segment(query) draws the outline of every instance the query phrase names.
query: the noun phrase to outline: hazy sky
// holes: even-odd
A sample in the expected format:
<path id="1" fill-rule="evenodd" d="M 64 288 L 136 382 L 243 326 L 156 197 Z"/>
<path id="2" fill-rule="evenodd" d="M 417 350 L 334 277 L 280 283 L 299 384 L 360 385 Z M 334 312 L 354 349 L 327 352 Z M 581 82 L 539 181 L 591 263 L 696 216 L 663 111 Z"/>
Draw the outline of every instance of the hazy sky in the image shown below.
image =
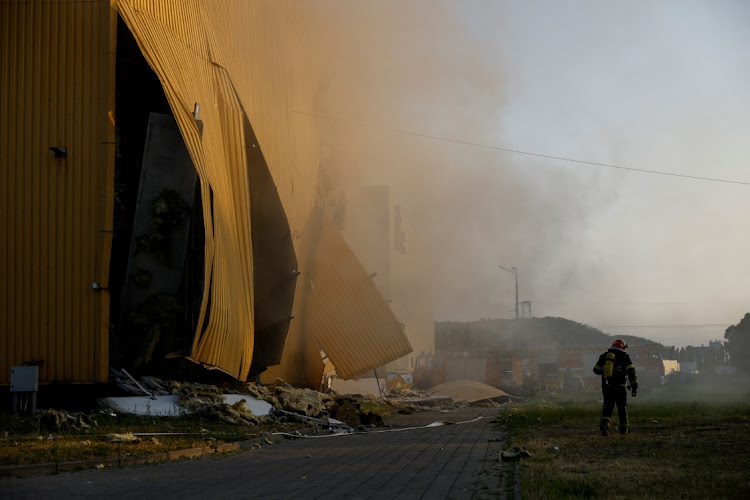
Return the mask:
<path id="1" fill-rule="evenodd" d="M 497 266 L 518 268 L 521 301 L 530 299 L 535 316 L 560 316 L 600 327 L 618 325 L 722 325 L 738 323 L 750 306 L 750 1 L 587 2 L 415 1 L 312 2 L 329 24 L 332 46 L 325 56 L 330 69 L 316 114 L 335 117 L 328 141 L 343 163 L 358 167 L 363 184 L 389 184 L 433 255 L 436 320 L 464 320 L 513 316 L 513 276 Z M 660 330 L 673 332 L 657 340 L 679 345 L 721 338 L 725 326 Z M 650 174 L 508 152 L 504 149 L 675 174 L 740 181 L 743 185 Z"/>

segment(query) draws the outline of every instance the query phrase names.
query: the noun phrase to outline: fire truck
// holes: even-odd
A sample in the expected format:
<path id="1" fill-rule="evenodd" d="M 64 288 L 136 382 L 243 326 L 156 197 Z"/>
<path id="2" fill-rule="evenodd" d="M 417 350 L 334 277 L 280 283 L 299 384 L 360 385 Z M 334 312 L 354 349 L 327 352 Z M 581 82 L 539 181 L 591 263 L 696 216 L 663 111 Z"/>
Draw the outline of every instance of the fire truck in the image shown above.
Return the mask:
<path id="1" fill-rule="evenodd" d="M 512 394 L 532 392 L 536 390 L 560 390 L 566 377 L 576 377 L 587 388 L 600 388 L 600 377 L 592 373 L 599 356 L 607 349 L 600 345 L 590 346 L 541 347 L 519 349 L 487 348 L 479 350 L 430 354 L 417 357 L 413 372 L 414 386 L 424 389 L 446 382 L 464 379 L 473 380 L 496 387 Z M 656 344 L 630 345 L 628 352 L 635 366 L 639 382 L 639 390 L 647 391 L 659 386 L 665 374 L 663 361 Z"/>

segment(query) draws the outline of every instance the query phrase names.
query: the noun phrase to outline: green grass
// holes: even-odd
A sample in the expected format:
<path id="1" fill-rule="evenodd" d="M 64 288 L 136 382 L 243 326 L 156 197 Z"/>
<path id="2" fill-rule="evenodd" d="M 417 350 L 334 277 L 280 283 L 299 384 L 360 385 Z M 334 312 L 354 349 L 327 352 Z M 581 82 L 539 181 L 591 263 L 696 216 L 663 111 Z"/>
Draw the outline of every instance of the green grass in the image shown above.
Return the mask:
<path id="1" fill-rule="evenodd" d="M 598 428 L 600 403 L 592 393 L 577 400 L 537 400 L 511 406 L 502 412 L 501 418 L 509 432 L 513 445 L 524 446 L 533 456 L 523 459 L 520 464 L 522 498 L 620 498 L 624 497 L 677 498 L 734 498 L 750 496 L 750 403 L 745 402 L 687 402 L 663 401 L 655 396 L 629 400 L 631 434 L 623 437 L 615 433 L 608 437 L 599 436 Z M 616 413 L 612 424 L 617 425 Z"/>
<path id="2" fill-rule="evenodd" d="M 145 455 L 189 448 L 213 446 L 225 443 L 240 441 L 260 436 L 265 432 L 293 432 L 305 425 L 284 423 L 252 426 L 233 425 L 215 420 L 187 417 L 141 417 L 129 415 L 111 416 L 110 412 L 101 412 L 92 416 L 98 425 L 85 429 L 49 430 L 41 426 L 38 418 L 15 415 L 8 412 L 0 412 L 0 466 L 35 463 L 58 462 L 127 456 Z M 140 436 L 141 443 L 127 443 L 109 442 L 106 435 L 114 433 L 122 434 L 130 432 L 134 434 L 149 433 L 161 433 L 155 436 Z"/>

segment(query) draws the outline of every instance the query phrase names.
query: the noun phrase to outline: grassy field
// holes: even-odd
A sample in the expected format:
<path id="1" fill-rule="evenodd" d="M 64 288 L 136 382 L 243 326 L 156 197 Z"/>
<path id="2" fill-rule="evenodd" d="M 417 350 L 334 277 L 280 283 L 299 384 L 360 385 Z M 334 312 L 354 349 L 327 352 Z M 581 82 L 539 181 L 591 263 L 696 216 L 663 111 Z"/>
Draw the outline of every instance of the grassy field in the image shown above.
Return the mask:
<path id="1" fill-rule="evenodd" d="M 184 417 L 141 417 L 129 415 L 112 416 L 111 412 L 103 411 L 92 416 L 96 426 L 63 430 L 48 430 L 36 417 L 13 415 L 8 412 L 0 412 L 0 466 L 36 463 L 59 462 L 152 454 L 188 448 L 207 447 L 259 437 L 265 432 L 292 432 L 305 426 L 300 424 L 282 423 L 252 426 L 234 425 L 211 419 Z M 111 442 L 109 435 L 131 433 L 140 438 L 139 442 Z"/>
<path id="2" fill-rule="evenodd" d="M 500 414 L 509 432 L 512 445 L 525 447 L 531 455 L 520 462 L 520 483 L 522 498 L 738 498 L 750 496 L 750 401 L 745 393 L 741 399 L 732 399 L 719 388 L 704 392 L 708 396 L 702 400 L 686 400 L 697 393 L 693 387 L 688 391 L 677 388 L 655 393 L 646 397 L 629 398 L 631 435 L 623 436 L 616 433 L 608 437 L 599 435 L 600 392 L 590 392 L 576 399 L 553 397 L 539 397 L 522 404 L 513 404 Z M 617 425 L 616 412 L 612 427 Z"/>

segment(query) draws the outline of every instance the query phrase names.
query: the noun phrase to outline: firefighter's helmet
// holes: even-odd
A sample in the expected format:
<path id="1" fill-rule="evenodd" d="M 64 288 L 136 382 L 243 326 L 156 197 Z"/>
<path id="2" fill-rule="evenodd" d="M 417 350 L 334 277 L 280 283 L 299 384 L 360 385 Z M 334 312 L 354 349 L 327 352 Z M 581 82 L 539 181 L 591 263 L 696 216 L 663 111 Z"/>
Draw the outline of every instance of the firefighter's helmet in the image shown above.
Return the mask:
<path id="1" fill-rule="evenodd" d="M 617 349 L 624 350 L 628 348 L 628 346 L 626 342 L 625 343 L 622 339 L 618 339 L 613 342 L 612 347 Z"/>

